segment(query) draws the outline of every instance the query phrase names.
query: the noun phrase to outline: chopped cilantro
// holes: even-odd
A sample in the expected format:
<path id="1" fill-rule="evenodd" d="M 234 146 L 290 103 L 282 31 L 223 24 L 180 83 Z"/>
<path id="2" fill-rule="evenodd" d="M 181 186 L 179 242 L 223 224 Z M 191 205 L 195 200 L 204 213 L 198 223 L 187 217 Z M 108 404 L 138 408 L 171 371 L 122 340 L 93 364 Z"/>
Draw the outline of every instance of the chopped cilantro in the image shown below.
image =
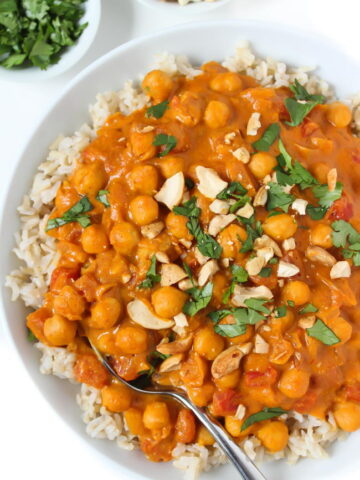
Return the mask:
<path id="1" fill-rule="evenodd" d="M 229 288 L 225 291 L 222 300 L 223 304 L 227 304 L 229 300 L 231 295 L 233 294 L 235 286 L 238 283 L 245 283 L 248 279 L 248 274 L 244 268 L 235 264 L 233 264 L 230 268 L 232 275 L 232 280 Z"/>
<path id="2" fill-rule="evenodd" d="M 263 267 L 259 273 L 259 276 L 263 278 L 267 278 L 271 276 L 272 271 L 271 267 Z"/>
<path id="3" fill-rule="evenodd" d="M 231 182 L 231 183 L 215 197 L 222 200 L 226 200 L 232 198 L 237 198 L 242 197 L 247 193 L 247 189 L 240 184 L 242 183 L 236 182 Z"/>
<path id="4" fill-rule="evenodd" d="M 306 207 L 306 214 L 310 216 L 312 220 L 321 220 L 326 215 L 327 209 L 328 208 L 323 207 L 319 207 L 308 204 Z"/>
<path id="5" fill-rule="evenodd" d="M 325 99 L 322 95 L 315 95 L 309 94 L 305 88 L 295 79 L 295 83 L 289 87 L 294 94 L 295 98 L 289 98 L 285 99 L 285 105 L 290 115 L 291 122 L 285 122 L 291 126 L 295 126 L 299 125 L 313 108 L 318 105 L 324 103 Z"/>
<path id="6" fill-rule="evenodd" d="M 210 302 L 212 297 L 213 287 L 213 283 L 209 282 L 202 288 L 194 287 L 186 291 L 191 295 L 191 299 L 186 302 L 183 308 L 183 312 L 189 316 L 193 316 L 201 310 L 205 308 Z"/>
<path id="7" fill-rule="evenodd" d="M 291 300 L 288 300 L 287 302 L 288 306 L 293 307 L 295 306 L 295 302 Z"/>
<path id="8" fill-rule="evenodd" d="M 88 227 L 91 223 L 90 216 L 85 214 L 92 210 L 93 206 L 89 200 L 88 197 L 84 196 L 75 204 L 62 215 L 62 217 L 57 217 L 49 219 L 46 227 L 46 231 L 56 228 L 60 227 L 66 224 L 76 222 L 80 224 L 84 228 Z"/>
<path id="9" fill-rule="evenodd" d="M 330 346 L 336 344 L 340 342 L 340 340 L 337 336 L 322 320 L 318 318 L 315 323 L 312 327 L 307 329 L 306 331 L 308 335 L 319 340 L 324 344 Z"/>
<path id="10" fill-rule="evenodd" d="M 332 240 L 335 247 L 345 247 L 347 243 L 351 244 L 355 244 L 360 242 L 360 233 L 356 231 L 354 227 L 348 222 L 344 220 L 338 220 L 333 222 L 331 226 L 333 230 L 332 235 Z"/>
<path id="11" fill-rule="evenodd" d="M 280 318 L 286 316 L 287 312 L 287 308 L 286 305 L 281 305 L 276 308 L 275 309 L 275 316 L 276 318 Z"/>
<path id="12" fill-rule="evenodd" d="M 147 288 L 152 288 L 155 284 L 160 282 L 161 277 L 160 275 L 156 273 L 156 266 L 157 262 L 154 254 L 151 259 L 151 263 L 149 269 L 146 274 L 146 278 L 140 284 L 138 288 L 144 289 Z"/>
<path id="13" fill-rule="evenodd" d="M 243 431 L 255 423 L 277 417 L 287 413 L 287 411 L 279 407 L 273 407 L 269 408 L 267 407 L 262 410 L 249 416 L 243 423 L 241 427 L 241 431 Z"/>
<path id="14" fill-rule="evenodd" d="M 162 146 L 166 147 L 157 155 L 161 157 L 165 156 L 169 154 L 171 150 L 175 148 L 177 144 L 177 140 L 175 136 L 174 136 L 161 133 L 156 135 L 154 140 L 153 143 L 154 146 Z"/>
<path id="15" fill-rule="evenodd" d="M 169 102 L 170 101 L 166 100 L 162 102 L 152 106 L 147 109 L 146 112 L 145 116 L 148 118 L 153 117 L 157 119 L 159 119 L 163 116 L 169 105 Z"/>
<path id="16" fill-rule="evenodd" d="M 280 131 L 280 126 L 278 123 L 274 123 L 270 125 L 269 125 L 264 132 L 261 138 L 252 144 L 255 149 L 259 151 L 268 151 L 271 146 L 279 135 Z"/>
<path id="17" fill-rule="evenodd" d="M 37 338 L 32 331 L 28 328 L 27 329 L 27 340 L 31 343 L 37 342 L 38 340 Z"/>
<path id="18" fill-rule="evenodd" d="M 308 303 L 310 304 L 305 305 L 305 307 L 304 307 L 298 312 L 299 314 L 314 313 L 318 311 L 318 308 L 313 305 L 314 304 Z"/>
<path id="19" fill-rule="evenodd" d="M 334 190 L 330 191 L 327 184 L 319 185 L 312 187 L 313 195 L 317 198 L 319 202 L 319 206 L 324 208 L 328 208 L 332 205 L 334 201 L 338 200 L 342 195 L 343 185 L 338 181 Z"/>
<path id="20" fill-rule="evenodd" d="M 287 193 L 283 190 L 282 186 L 277 183 L 270 182 L 268 185 L 270 187 L 268 193 L 267 210 L 271 210 L 279 208 L 285 212 L 288 212 L 288 209 L 295 199 L 295 196 L 289 193 Z"/>
<path id="21" fill-rule="evenodd" d="M 188 190 L 192 190 L 194 188 L 195 184 L 191 178 L 187 177 L 185 179 L 185 184 Z"/>
<path id="22" fill-rule="evenodd" d="M 98 195 L 97 193 L 96 199 L 103 204 L 106 208 L 110 207 L 110 202 L 109 204 L 108 197 L 109 191 L 107 190 L 99 190 Z"/>
<path id="23" fill-rule="evenodd" d="M 183 204 L 179 206 L 175 206 L 173 209 L 174 214 L 185 216 L 190 218 L 191 217 L 197 218 L 200 216 L 201 210 L 196 204 L 197 200 L 197 199 L 194 195 L 192 198 Z"/>

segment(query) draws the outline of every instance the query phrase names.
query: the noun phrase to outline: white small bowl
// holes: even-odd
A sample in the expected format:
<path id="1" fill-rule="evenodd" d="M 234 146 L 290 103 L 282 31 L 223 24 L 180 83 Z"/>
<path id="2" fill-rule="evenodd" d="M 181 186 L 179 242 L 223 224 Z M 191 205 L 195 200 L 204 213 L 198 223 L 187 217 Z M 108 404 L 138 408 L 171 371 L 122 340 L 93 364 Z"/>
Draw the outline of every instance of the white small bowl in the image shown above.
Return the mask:
<path id="1" fill-rule="evenodd" d="M 86 53 L 94 41 L 99 26 L 101 15 L 101 0 L 87 0 L 84 4 L 85 11 L 83 16 L 80 20 L 81 23 L 88 22 L 88 25 L 82 33 L 74 45 L 70 47 L 62 54 L 58 63 L 49 66 L 46 70 L 42 70 L 38 67 L 33 66 L 24 68 L 12 69 L 6 69 L 0 66 L 0 78 L 12 82 L 40 82 L 52 78 L 61 74 L 73 67 Z"/>
<path id="2" fill-rule="evenodd" d="M 231 0 L 224 0 L 202 1 L 194 3 L 192 2 L 186 5 L 182 6 L 177 2 L 169 2 L 162 0 L 137 0 L 142 4 L 168 14 L 183 15 L 190 15 L 205 13 L 211 10 L 218 8 L 226 4 Z"/>

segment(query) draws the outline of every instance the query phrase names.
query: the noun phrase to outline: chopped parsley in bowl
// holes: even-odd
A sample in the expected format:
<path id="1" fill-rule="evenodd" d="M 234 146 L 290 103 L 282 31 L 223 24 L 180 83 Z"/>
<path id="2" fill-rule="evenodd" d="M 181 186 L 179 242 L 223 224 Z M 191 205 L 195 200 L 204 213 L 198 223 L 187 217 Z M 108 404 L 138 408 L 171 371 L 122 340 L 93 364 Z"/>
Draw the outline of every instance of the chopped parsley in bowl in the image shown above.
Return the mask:
<path id="1" fill-rule="evenodd" d="M 96 34 L 100 18 L 100 0 L 0 0 L 0 58 L 1 74 L 9 76 L 12 80 L 18 78 L 30 80 L 35 78 L 39 79 L 56 75 L 68 69 L 82 57 L 91 44 Z"/>

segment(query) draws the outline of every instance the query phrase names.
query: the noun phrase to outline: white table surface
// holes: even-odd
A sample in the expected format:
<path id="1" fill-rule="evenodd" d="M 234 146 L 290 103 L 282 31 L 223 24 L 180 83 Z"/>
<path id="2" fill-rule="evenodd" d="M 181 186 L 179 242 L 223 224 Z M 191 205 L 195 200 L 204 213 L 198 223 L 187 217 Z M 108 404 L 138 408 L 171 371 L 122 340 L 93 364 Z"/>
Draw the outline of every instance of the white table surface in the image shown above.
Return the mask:
<path id="1" fill-rule="evenodd" d="M 18 158 L 34 127 L 48 107 L 67 84 L 83 67 L 114 47 L 137 36 L 186 21 L 223 19 L 230 18 L 259 19 L 293 25 L 324 34 L 341 44 L 347 53 L 360 59 L 358 24 L 360 11 L 360 0 L 246 0 L 233 0 L 230 4 L 201 17 L 175 17 L 160 14 L 138 4 L 136 0 L 103 0 L 103 12 L 99 31 L 94 44 L 82 62 L 64 75 L 40 84 L 9 83 L 0 80 L 0 137 L 1 141 L 0 166 L 0 207 L 3 208 L 4 194 Z M 57 417 L 34 387 L 5 341 L 0 324 L 0 477 L 5 480 L 31 479 L 42 480 L 48 479 L 57 480 L 82 478 L 86 476 L 87 480 L 103 479 L 110 480 L 130 480 L 121 475 L 110 465 L 106 465 L 85 446 Z M 8 208 L 16 207 L 8 204 Z"/>

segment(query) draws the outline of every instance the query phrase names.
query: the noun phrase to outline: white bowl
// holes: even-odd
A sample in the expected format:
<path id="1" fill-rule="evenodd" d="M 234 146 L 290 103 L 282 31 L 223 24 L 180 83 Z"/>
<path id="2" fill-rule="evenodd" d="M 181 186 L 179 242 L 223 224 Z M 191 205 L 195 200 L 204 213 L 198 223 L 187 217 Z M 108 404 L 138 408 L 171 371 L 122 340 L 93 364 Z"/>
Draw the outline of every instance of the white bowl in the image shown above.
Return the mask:
<path id="1" fill-rule="evenodd" d="M 215 9 L 225 5 L 232 0 L 218 0 L 208 1 L 192 2 L 186 5 L 181 6 L 178 2 L 167 2 L 163 0 L 137 0 L 142 4 L 155 9 L 164 13 L 176 15 L 182 15 L 182 16 L 206 13 L 207 12 Z"/>
<path id="2" fill-rule="evenodd" d="M 190 59 L 197 64 L 212 59 L 220 60 L 233 52 L 239 40 L 248 39 L 260 56 L 269 56 L 296 65 L 319 65 L 318 73 L 325 79 L 337 86 L 340 97 L 353 93 L 359 88 L 360 66 L 350 59 L 327 39 L 282 26 L 266 23 L 242 21 L 195 23 L 182 25 L 137 39 L 115 49 L 95 62 L 78 75 L 50 108 L 40 124 L 34 129 L 34 133 L 17 162 L 17 166 L 3 207 L 0 237 L 2 241 L 0 275 L 3 285 L 6 274 L 19 265 L 14 256 L 9 254 L 14 245 L 13 234 L 20 227 L 15 208 L 21 203 L 22 197 L 29 189 L 37 167 L 46 154 L 48 146 L 60 132 L 69 134 L 79 127 L 87 118 L 88 104 L 93 101 L 97 92 L 119 88 L 126 79 L 138 77 L 139 73 L 146 71 L 155 53 L 163 51 L 165 46 L 168 51 L 177 54 L 189 54 Z M 141 453 L 123 451 L 113 442 L 92 439 L 86 435 L 75 398 L 76 386 L 54 377 L 43 376 L 39 372 L 39 353 L 27 342 L 24 322 L 26 311 L 21 301 L 11 303 L 9 291 L 2 288 L 2 319 L 12 345 L 35 384 L 63 420 L 94 450 L 102 454 L 105 462 L 114 462 L 114 471 L 118 472 L 120 478 L 157 480 L 161 478 L 182 479 L 182 475 L 169 464 L 156 464 L 146 461 Z M 292 467 L 282 462 L 274 462 L 261 466 L 269 480 L 303 480 L 310 477 L 319 480 L 348 480 L 357 478 L 360 467 L 360 457 L 358 453 L 359 432 L 351 435 L 345 442 L 338 442 L 331 448 L 332 456 L 327 460 L 305 460 Z M 227 466 L 201 477 L 210 480 L 220 476 L 224 480 L 234 480 L 235 472 L 231 466 Z"/>
<path id="3" fill-rule="evenodd" d="M 49 66 L 46 70 L 42 70 L 38 67 L 33 66 L 24 68 L 7 69 L 0 66 L 0 77 L 5 80 L 12 82 L 41 82 L 59 75 L 73 67 L 86 53 L 94 41 L 99 26 L 101 15 L 101 0 L 87 0 L 84 4 L 84 14 L 79 23 L 84 23 L 88 22 L 88 25 L 77 40 L 74 45 L 70 47 L 62 54 L 58 63 Z"/>

